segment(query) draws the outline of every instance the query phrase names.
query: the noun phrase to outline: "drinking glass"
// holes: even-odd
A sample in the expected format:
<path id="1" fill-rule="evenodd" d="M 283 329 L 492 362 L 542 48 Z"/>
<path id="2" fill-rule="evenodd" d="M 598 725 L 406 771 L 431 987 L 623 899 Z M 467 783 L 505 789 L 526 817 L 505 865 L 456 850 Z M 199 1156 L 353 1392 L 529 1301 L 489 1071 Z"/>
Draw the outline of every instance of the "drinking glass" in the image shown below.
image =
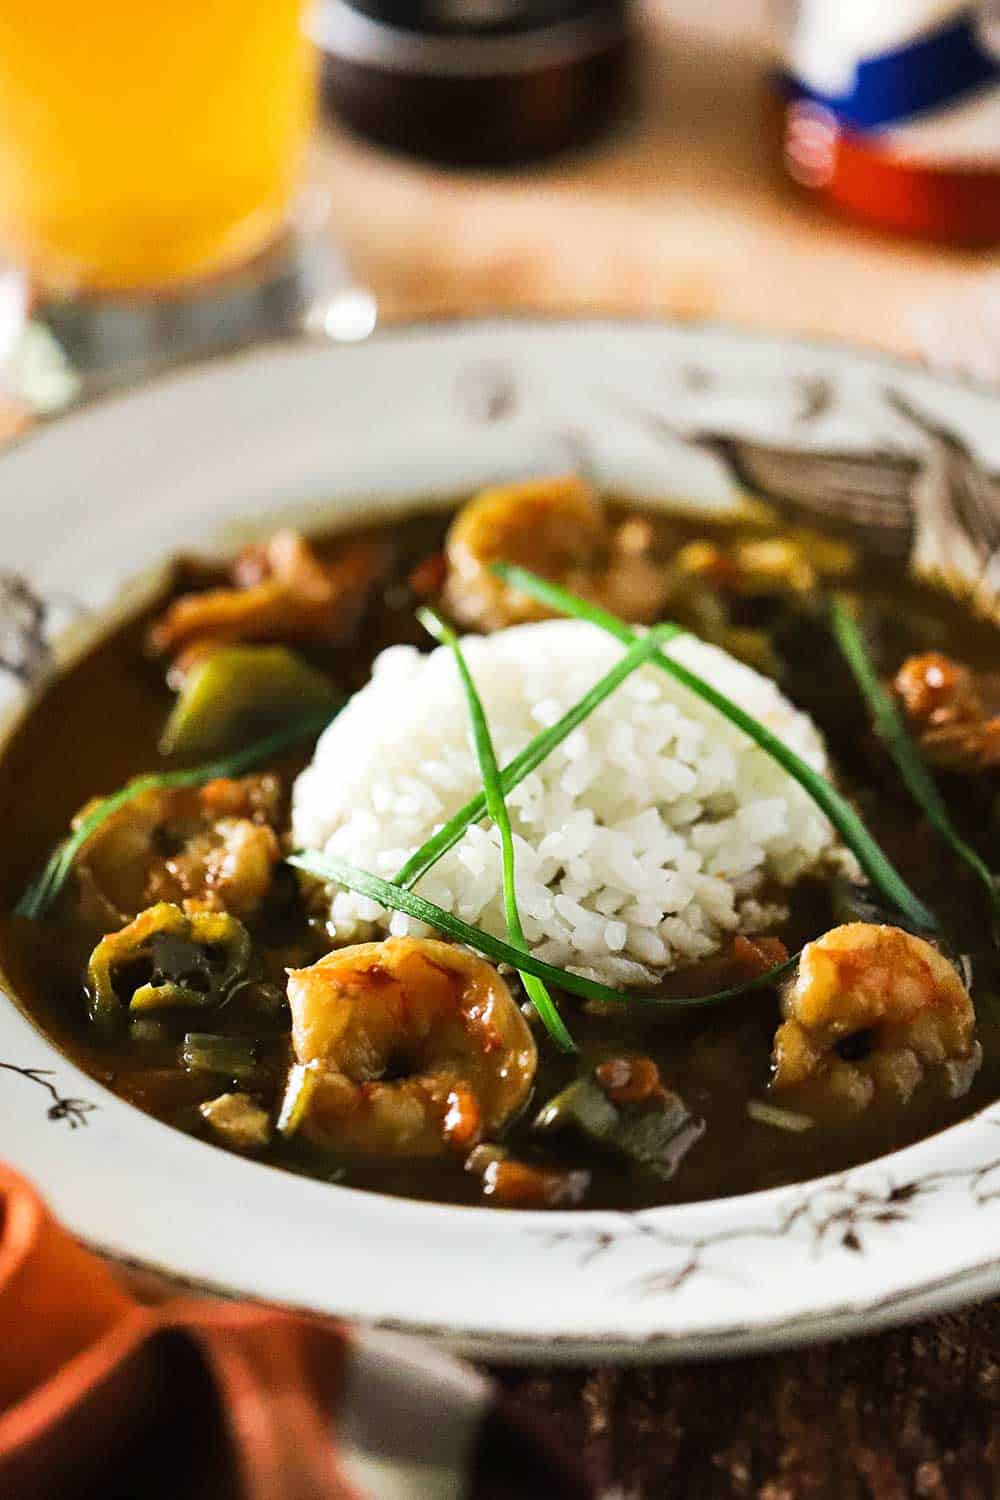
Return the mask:
<path id="1" fill-rule="evenodd" d="M 328 270 L 295 217 L 316 99 L 316 58 L 304 28 L 306 0 L 89 0 L 3 0 L 0 4 L 0 245 L 11 267 L 4 306 L 11 308 L 11 276 L 22 290 L 21 309 L 60 352 L 85 388 L 99 387 L 236 341 L 280 330 L 301 311 Z M 8 385 L 39 362 L 24 358 L 24 329 L 12 331 L 8 314 Z"/>

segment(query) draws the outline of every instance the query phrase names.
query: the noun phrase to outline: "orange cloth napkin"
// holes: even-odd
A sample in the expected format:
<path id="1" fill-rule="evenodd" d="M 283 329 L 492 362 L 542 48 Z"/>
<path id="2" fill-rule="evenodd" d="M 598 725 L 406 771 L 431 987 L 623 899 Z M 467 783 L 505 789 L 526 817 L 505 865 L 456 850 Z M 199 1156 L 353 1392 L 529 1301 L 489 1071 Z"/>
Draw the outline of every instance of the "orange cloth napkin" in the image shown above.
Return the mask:
<path id="1" fill-rule="evenodd" d="M 312 1500 L 321 1495 L 346 1499 L 356 1493 L 341 1476 L 325 1412 L 333 1410 L 346 1340 L 341 1329 L 266 1309 L 185 1299 L 146 1309 L 131 1300 L 102 1262 L 82 1248 L 55 1222 L 31 1186 L 0 1167 L 0 1494 L 9 1499 L 87 1494 L 107 1480 L 111 1494 L 237 1497 L 243 1500 Z"/>
<path id="2" fill-rule="evenodd" d="M 0 1166 L 0 1495 L 5 1500 L 97 1500 L 320 1500 L 359 1500 L 338 1459 L 334 1430 L 351 1352 L 351 1332 L 342 1326 L 261 1307 L 184 1298 L 152 1308 L 138 1305 L 116 1281 L 106 1265 L 68 1236 L 26 1181 Z M 478 1497 L 546 1495 L 547 1500 L 583 1500 L 588 1489 L 520 1412 L 505 1412 L 500 1395 L 486 1404 L 466 1473 L 467 1494 Z M 440 1393 L 427 1391 L 434 1421 L 441 1422 Z M 391 1441 L 393 1414 L 384 1412 L 387 1441 Z"/>

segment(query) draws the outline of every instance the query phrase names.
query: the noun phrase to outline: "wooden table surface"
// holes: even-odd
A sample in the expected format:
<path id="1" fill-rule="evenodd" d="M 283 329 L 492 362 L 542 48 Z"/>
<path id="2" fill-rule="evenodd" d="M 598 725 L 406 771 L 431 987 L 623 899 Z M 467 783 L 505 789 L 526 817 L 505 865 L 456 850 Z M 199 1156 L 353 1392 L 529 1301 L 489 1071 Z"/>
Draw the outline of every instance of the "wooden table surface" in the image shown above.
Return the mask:
<path id="1" fill-rule="evenodd" d="M 918 352 L 922 316 L 1000 263 L 995 254 L 945 250 L 894 240 L 832 218 L 783 181 L 767 82 L 768 61 L 759 41 L 759 1 L 660 0 L 637 7 L 642 29 L 636 100 L 631 115 L 612 136 L 591 149 L 506 175 L 450 171 L 388 155 L 334 128 L 324 149 L 323 174 L 332 194 L 333 226 L 358 278 L 374 290 L 387 319 L 494 309 L 600 309 L 728 320 L 767 329 L 859 340 L 899 352 Z M 695 28 L 691 19 L 707 9 L 715 15 L 715 32 Z"/>

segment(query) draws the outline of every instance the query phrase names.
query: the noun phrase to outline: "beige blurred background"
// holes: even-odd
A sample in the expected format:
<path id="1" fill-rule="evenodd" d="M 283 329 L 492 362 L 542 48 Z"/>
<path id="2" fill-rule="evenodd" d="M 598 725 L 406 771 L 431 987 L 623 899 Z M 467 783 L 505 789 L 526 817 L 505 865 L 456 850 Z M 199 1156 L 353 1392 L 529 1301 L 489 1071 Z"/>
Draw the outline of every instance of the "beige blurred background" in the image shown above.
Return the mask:
<path id="1" fill-rule="evenodd" d="M 1000 251 L 958 251 L 894 238 L 831 215 L 785 178 L 780 157 L 779 111 L 769 82 L 778 57 L 780 16 L 791 0 L 634 0 L 637 93 L 628 117 L 595 146 L 531 167 L 501 172 L 457 171 L 394 155 L 364 142 L 327 118 L 316 146 L 316 201 L 324 204 L 328 232 L 358 284 L 374 292 L 382 322 L 497 310 L 618 312 L 728 321 L 756 328 L 867 343 L 1000 384 Z M 23 315 L 18 278 L 0 275 L 0 349 Z M 30 416 L 8 381 L 6 398 L 0 389 L 0 441 L 22 429 Z"/>
<path id="2" fill-rule="evenodd" d="M 995 253 L 949 251 L 891 239 L 830 217 L 783 181 L 767 83 L 773 52 L 767 0 L 718 0 L 710 8 L 696 0 L 643 0 L 636 8 L 644 44 L 638 49 L 639 96 L 633 117 L 597 147 L 535 168 L 502 175 L 449 172 L 387 155 L 335 129 L 324 148 L 324 174 L 332 190 L 335 228 L 359 278 L 373 287 L 386 318 L 498 308 L 598 308 L 730 320 L 761 327 L 853 339 L 1000 374 L 1000 282 L 989 274 L 1000 262 Z M 977 337 L 967 349 L 970 323 Z"/>

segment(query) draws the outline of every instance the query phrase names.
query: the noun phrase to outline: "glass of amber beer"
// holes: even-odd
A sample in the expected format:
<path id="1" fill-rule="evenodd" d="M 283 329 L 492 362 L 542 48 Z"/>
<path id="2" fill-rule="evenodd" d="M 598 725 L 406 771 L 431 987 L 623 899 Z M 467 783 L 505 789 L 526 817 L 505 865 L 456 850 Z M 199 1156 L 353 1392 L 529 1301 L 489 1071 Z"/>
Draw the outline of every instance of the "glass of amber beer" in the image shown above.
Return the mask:
<path id="1" fill-rule="evenodd" d="M 183 343 L 208 344 L 222 337 L 222 324 L 246 332 L 246 318 L 234 317 L 233 297 L 251 306 L 266 281 L 288 282 L 289 227 L 313 119 L 316 69 L 304 28 L 305 0 L 87 0 L 3 0 L 0 4 L 0 251 L 30 282 L 33 310 L 76 346 L 77 358 L 104 364 L 103 378 L 113 377 L 116 345 L 127 359 L 165 362 L 171 351 L 152 347 L 174 335 Z M 212 312 L 222 302 L 222 323 Z"/>

